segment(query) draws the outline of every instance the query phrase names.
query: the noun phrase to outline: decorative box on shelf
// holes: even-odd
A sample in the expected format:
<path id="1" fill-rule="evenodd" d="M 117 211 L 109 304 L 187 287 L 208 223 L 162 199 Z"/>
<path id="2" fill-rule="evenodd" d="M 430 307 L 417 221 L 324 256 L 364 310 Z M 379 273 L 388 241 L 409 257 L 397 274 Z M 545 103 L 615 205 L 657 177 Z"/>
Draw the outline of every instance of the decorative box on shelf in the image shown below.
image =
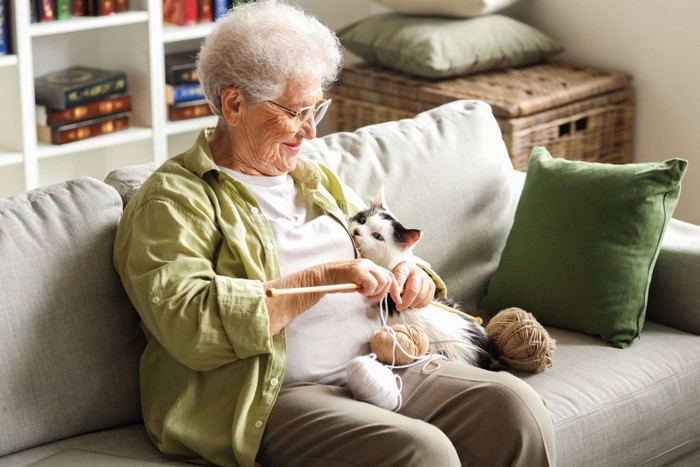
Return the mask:
<path id="1" fill-rule="evenodd" d="M 366 125 L 414 116 L 418 113 L 448 102 L 460 99 L 474 99 L 486 101 L 491 105 L 515 168 L 525 171 L 532 147 L 544 146 L 555 156 L 571 159 L 615 163 L 632 162 L 634 102 L 630 76 L 624 73 L 585 66 L 557 63 L 542 63 L 532 66 L 480 73 L 459 78 L 433 81 L 417 78 L 384 68 L 363 64 L 346 67 L 330 94 L 334 101 L 331 107 L 331 123 L 333 131 L 351 131 Z"/>

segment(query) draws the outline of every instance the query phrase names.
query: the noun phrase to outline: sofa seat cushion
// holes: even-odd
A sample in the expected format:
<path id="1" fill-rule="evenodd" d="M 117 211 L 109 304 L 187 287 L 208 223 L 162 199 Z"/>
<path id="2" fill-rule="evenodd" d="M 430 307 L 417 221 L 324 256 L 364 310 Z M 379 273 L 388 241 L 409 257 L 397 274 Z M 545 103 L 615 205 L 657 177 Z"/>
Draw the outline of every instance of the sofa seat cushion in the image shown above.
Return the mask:
<path id="1" fill-rule="evenodd" d="M 61 440 L 25 450 L 0 458 L 0 467 L 17 467 L 26 466 L 52 455 L 62 450 L 72 448 L 82 449 L 107 454 L 172 465 L 187 466 L 194 465 L 170 460 L 162 454 L 153 446 L 148 437 L 145 428 L 142 424 L 133 424 L 106 430 L 90 433 Z"/>
<path id="2" fill-rule="evenodd" d="M 146 340 L 138 325 L 138 317 L 122 287 L 112 261 L 114 235 L 122 210 L 122 202 L 116 191 L 104 183 L 88 178 L 81 178 L 30 191 L 0 201 L 0 340 L 3 350 L 0 366 L 0 456 L 41 444 L 82 433 L 141 421 L 138 380 L 138 364 Z"/>
<path id="3" fill-rule="evenodd" d="M 653 322 L 648 322 L 636 344 L 624 350 L 614 349 L 597 338 L 555 328 L 546 328 L 558 343 L 553 366 L 540 374 L 518 374 L 542 395 L 555 425 L 558 463 L 567 467 L 602 465 L 639 465 L 649 461 L 651 465 L 661 465 L 700 447 L 700 369 L 700 337 L 682 332 Z"/>

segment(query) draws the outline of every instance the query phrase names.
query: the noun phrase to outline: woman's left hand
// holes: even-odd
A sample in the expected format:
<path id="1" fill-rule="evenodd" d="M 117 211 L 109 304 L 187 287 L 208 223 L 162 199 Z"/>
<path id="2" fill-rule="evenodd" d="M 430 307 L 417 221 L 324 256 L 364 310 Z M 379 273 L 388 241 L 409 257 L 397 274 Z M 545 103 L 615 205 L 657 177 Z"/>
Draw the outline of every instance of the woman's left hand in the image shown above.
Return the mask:
<path id="1" fill-rule="evenodd" d="M 402 311 L 410 307 L 421 308 L 429 305 L 434 298 L 436 289 L 435 283 L 429 275 L 421 268 L 413 264 L 404 261 L 396 265 L 392 271 L 394 275 L 399 287 L 402 291 L 400 303 L 397 300 L 397 310 Z"/>

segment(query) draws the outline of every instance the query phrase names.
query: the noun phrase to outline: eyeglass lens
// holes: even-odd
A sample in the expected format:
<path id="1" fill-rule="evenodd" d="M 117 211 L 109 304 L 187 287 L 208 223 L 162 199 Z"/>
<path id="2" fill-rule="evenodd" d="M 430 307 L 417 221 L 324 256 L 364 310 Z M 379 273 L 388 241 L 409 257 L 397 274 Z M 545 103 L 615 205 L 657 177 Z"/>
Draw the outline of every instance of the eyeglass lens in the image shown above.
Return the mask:
<path id="1" fill-rule="evenodd" d="M 299 116 L 302 122 L 307 122 L 312 116 L 316 125 L 322 120 L 326 113 L 330 104 L 331 100 L 330 99 L 325 101 L 315 108 L 311 107 L 305 108 Z"/>

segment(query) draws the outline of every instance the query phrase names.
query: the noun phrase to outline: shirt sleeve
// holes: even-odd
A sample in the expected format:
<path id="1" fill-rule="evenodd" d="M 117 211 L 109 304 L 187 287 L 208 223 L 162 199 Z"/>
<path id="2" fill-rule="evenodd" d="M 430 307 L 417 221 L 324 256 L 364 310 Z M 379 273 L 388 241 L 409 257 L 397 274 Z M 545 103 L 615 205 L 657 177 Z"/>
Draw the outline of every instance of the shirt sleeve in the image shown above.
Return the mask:
<path id="1" fill-rule="evenodd" d="M 260 281 L 216 275 L 215 269 L 216 253 L 223 239 L 216 226 L 214 210 L 209 200 L 178 199 L 174 197 L 153 197 L 135 207 L 130 203 L 120 224 L 115 245 L 115 263 L 123 283 L 147 330 L 174 358 L 194 370 L 205 371 L 254 355 L 271 353 L 272 347 L 264 290 Z"/>

